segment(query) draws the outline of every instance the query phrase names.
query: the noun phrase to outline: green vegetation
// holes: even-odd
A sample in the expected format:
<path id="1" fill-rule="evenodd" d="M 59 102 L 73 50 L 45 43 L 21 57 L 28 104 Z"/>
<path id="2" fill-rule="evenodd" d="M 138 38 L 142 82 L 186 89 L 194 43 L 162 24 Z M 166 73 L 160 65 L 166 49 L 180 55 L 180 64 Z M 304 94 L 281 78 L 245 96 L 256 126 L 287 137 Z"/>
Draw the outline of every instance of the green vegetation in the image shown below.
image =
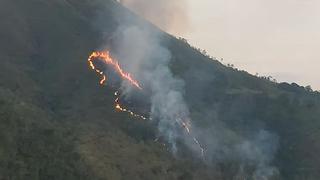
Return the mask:
<path id="1" fill-rule="evenodd" d="M 102 88 L 97 84 L 98 80 L 94 73 L 88 70 L 86 59 L 90 52 L 101 45 L 102 38 L 114 31 L 118 24 L 112 12 L 126 10 L 111 0 L 54 0 L 50 1 L 38 0 L 2 0 L 0 4 L 0 63 L 0 179 L 138 179 L 229 179 L 233 177 L 234 169 L 232 163 L 220 164 L 212 168 L 192 158 L 175 158 L 159 143 L 154 142 L 154 133 L 152 125 L 132 119 L 125 114 L 115 112 L 113 105 L 113 91 L 107 87 Z M 197 126 L 206 126 L 214 119 L 204 116 L 210 112 L 234 130 L 240 132 L 249 124 L 260 124 L 276 133 L 280 138 L 279 150 L 274 163 L 280 170 L 282 179 L 318 179 L 320 170 L 320 144 L 318 140 L 320 136 L 320 95 L 309 87 L 304 88 L 295 84 L 277 83 L 223 65 L 191 47 L 186 41 L 177 39 L 167 35 L 165 43 L 172 52 L 171 70 L 186 82 L 186 98 Z M 103 10 L 105 19 L 101 20 L 106 34 L 101 34 L 94 21 Z"/>

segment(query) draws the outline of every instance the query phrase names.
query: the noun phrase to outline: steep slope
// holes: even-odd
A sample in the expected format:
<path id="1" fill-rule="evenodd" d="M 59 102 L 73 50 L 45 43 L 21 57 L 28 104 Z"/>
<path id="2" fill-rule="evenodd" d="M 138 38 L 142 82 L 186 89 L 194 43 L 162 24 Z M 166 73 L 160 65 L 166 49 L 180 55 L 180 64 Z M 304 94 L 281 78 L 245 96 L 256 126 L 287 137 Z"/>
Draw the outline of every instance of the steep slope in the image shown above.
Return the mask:
<path id="1" fill-rule="evenodd" d="M 105 42 L 109 42 L 110 37 L 117 28 L 120 22 L 115 15 L 121 13 L 128 13 L 133 17 L 129 21 L 133 24 L 147 24 L 143 20 L 133 15 L 114 1 L 64 0 L 47 1 L 39 0 L 2 0 L 0 4 L 1 22 L 0 35 L 1 39 L 0 46 L 1 67 L 0 74 L 0 138 L 3 145 L 0 149 L 0 179 L 213 179 L 232 179 L 235 175 L 233 164 L 221 162 L 213 168 L 199 160 L 191 158 L 177 159 L 160 144 L 153 141 L 156 133 L 152 124 L 137 121 L 133 118 L 115 111 L 113 105 L 113 88 L 98 86 L 98 78 L 88 69 L 86 60 L 91 51 L 100 48 Z M 278 135 L 280 140 L 277 154 L 274 161 L 284 179 L 317 179 L 320 165 L 320 160 L 317 154 L 320 149 L 320 143 L 316 141 L 320 134 L 320 123 L 318 118 L 320 114 L 320 98 L 318 93 L 308 92 L 303 88 L 295 85 L 273 83 L 227 67 L 203 55 L 183 41 L 176 39 L 166 34 L 164 43 L 172 53 L 171 70 L 179 77 L 185 81 L 186 98 L 196 125 L 202 127 L 209 126 L 218 119 L 235 132 L 246 134 L 250 129 L 262 126 Z"/>
<path id="2" fill-rule="evenodd" d="M 1 156 L 0 179 L 164 179 L 176 179 L 186 176 L 191 170 L 192 166 L 190 162 L 175 160 L 169 152 L 159 144 L 153 141 L 152 130 L 145 124 L 123 114 L 116 113 L 113 107 L 113 96 L 110 89 L 99 86 L 95 74 L 89 71 L 86 60 L 90 52 L 99 46 L 98 41 L 101 37 L 90 21 L 94 16 L 99 8 L 93 1 L 66 1 L 62 0 L 52 1 L 33 0 L 28 2 L 19 0 L 13 1 L 1 1 L 1 52 L 2 65 L 0 78 L 1 90 L 1 136 L 2 143 L 0 156 Z M 105 1 L 102 10 L 109 10 L 118 5 L 111 1 Z"/>

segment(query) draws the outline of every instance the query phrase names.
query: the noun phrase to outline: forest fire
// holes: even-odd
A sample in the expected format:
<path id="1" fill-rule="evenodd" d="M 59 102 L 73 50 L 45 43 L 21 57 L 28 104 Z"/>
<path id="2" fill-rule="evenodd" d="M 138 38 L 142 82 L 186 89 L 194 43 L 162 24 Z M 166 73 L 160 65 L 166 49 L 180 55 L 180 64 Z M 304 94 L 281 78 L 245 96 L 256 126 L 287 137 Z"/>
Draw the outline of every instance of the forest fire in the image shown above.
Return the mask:
<path id="1" fill-rule="evenodd" d="M 124 71 L 120 66 L 117 60 L 111 58 L 110 54 L 107 50 L 106 52 L 94 52 L 89 56 L 88 60 L 90 67 L 94 70 L 100 75 L 102 76 L 102 78 L 100 82 L 100 84 L 103 84 L 106 80 L 107 77 L 106 76 L 103 72 L 96 68 L 93 62 L 94 60 L 98 59 L 103 61 L 106 65 L 110 65 L 113 66 L 114 70 L 124 79 L 131 83 L 131 84 L 139 89 L 142 89 L 138 82 L 132 78 L 131 74 L 124 72 Z"/>
<path id="2" fill-rule="evenodd" d="M 89 57 L 88 59 L 89 65 L 93 71 L 94 70 L 100 77 L 101 75 L 100 85 L 104 85 L 107 79 L 107 77 L 105 73 L 97 68 L 94 63 L 95 60 L 100 60 L 107 65 L 110 65 L 119 75 L 122 79 L 126 80 L 131 83 L 130 84 L 139 89 L 142 90 L 142 89 L 140 85 L 130 74 L 125 72 L 120 66 L 117 60 L 113 59 L 108 51 L 106 52 L 102 52 L 94 51 Z M 121 106 L 120 101 L 120 94 L 117 90 L 114 94 L 116 99 L 115 100 L 115 109 L 121 111 L 121 112 L 125 112 L 132 116 L 142 119 L 142 120 L 146 120 L 147 118 Z"/>
<path id="3" fill-rule="evenodd" d="M 121 106 L 121 105 L 119 101 L 120 100 L 119 96 L 119 92 L 117 90 L 114 94 L 116 98 L 114 102 L 115 102 L 115 108 L 120 111 L 125 112 L 131 115 L 132 116 L 136 117 L 143 120 L 147 120 L 147 118 L 132 111 Z"/>
<path id="4" fill-rule="evenodd" d="M 100 60 L 106 65 L 113 67 L 113 68 L 119 75 L 122 79 L 127 81 L 133 86 L 140 90 L 142 90 L 142 88 L 138 82 L 138 81 L 134 79 L 131 75 L 123 70 L 117 60 L 113 59 L 108 51 L 104 52 L 101 52 L 95 51 L 89 56 L 88 61 L 89 65 L 93 71 L 94 70 L 100 77 L 101 75 L 100 85 L 104 85 L 107 79 L 107 77 L 104 71 L 100 70 L 95 66 L 94 61 L 96 60 Z M 147 119 L 151 120 L 151 116 L 150 118 L 148 118 L 122 106 L 120 102 L 120 93 L 121 92 L 117 91 L 114 93 L 115 99 L 114 101 L 115 105 L 115 109 L 119 111 L 127 113 L 131 116 L 138 118 L 142 120 L 147 120 Z M 194 142 L 199 148 L 201 152 L 202 157 L 204 157 L 204 149 L 197 139 L 192 135 L 191 128 L 191 124 L 187 121 L 184 120 L 180 118 L 178 118 L 174 121 L 182 128 L 183 128 L 186 133 L 191 137 Z"/>

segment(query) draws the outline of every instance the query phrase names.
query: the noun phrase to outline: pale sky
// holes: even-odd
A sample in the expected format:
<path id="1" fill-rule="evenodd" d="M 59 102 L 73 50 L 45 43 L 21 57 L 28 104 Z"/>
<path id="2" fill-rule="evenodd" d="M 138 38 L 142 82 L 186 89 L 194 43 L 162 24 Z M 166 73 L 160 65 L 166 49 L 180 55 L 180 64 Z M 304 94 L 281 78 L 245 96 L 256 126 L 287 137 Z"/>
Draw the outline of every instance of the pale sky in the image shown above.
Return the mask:
<path id="1" fill-rule="evenodd" d="M 310 85 L 315 89 L 320 90 L 320 82 L 318 78 L 320 74 L 320 0 L 214 0 L 187 0 L 189 3 L 188 11 L 190 19 L 190 25 L 186 32 L 178 32 L 179 35 L 185 37 L 192 44 L 208 51 L 210 55 L 219 58 L 224 58 L 224 63 L 232 63 L 237 67 L 253 74 L 258 73 L 261 75 L 271 75 L 279 81 L 296 82 L 304 86 Z"/>

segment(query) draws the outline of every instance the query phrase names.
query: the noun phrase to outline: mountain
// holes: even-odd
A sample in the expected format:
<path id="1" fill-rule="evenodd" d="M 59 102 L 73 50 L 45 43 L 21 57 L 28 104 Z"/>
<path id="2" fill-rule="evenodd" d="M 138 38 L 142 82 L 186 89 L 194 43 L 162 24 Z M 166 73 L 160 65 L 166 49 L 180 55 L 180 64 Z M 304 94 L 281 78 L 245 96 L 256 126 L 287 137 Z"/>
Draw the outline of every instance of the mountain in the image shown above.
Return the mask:
<path id="1" fill-rule="evenodd" d="M 320 149 L 320 97 L 319 93 L 295 84 L 273 82 L 265 78 L 260 78 L 224 65 L 202 53 L 182 39 L 178 39 L 161 31 L 112 0 L 54 0 L 50 1 L 36 0 L 1 0 L 0 5 L 0 38 L 0 56 L 1 60 L 0 73 L 0 179 L 187 179 L 243 179 L 251 175 L 250 163 L 255 162 L 255 158 L 251 161 L 246 160 L 243 167 L 241 156 L 231 158 L 228 152 L 233 144 L 241 139 L 255 139 L 260 136 L 253 133 L 257 129 L 271 133 L 277 147 L 269 151 L 262 151 L 259 158 L 270 153 L 273 157 L 269 159 L 262 158 L 263 163 L 276 167 L 278 172 L 272 179 L 317 179 L 320 175 L 320 159 L 318 153 Z M 163 35 L 162 45 L 170 51 L 171 59 L 169 66 L 175 77 L 184 80 L 185 100 L 188 105 L 193 122 L 200 129 L 204 129 L 207 133 L 199 133 L 199 139 L 213 152 L 210 163 L 193 156 L 187 150 L 177 157 L 159 142 L 155 142 L 156 130 L 153 124 L 138 120 L 124 113 L 118 113 L 114 108 L 114 88 L 107 86 L 101 87 L 97 76 L 88 68 L 87 59 L 91 52 L 106 44 L 113 50 L 112 37 L 122 22 L 128 22 L 136 26 L 147 26 Z M 128 19 L 119 19 L 119 14 L 127 14 Z M 214 139 L 218 143 L 209 145 Z"/>

